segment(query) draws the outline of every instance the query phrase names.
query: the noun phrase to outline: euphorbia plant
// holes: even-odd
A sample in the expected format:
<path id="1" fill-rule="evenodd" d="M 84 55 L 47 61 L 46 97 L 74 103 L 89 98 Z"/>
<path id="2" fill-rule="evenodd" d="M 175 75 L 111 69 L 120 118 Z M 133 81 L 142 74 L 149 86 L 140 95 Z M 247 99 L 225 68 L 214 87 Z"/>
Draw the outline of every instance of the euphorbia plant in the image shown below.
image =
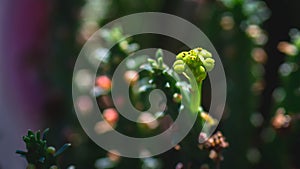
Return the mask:
<path id="1" fill-rule="evenodd" d="M 163 62 L 163 55 L 161 50 L 157 51 L 155 60 L 149 58 L 147 63 L 140 68 L 144 69 L 140 75 L 140 79 L 142 82 L 143 78 L 153 78 L 152 84 L 155 84 L 155 88 L 163 88 L 167 95 L 173 91 L 173 100 L 178 101 L 177 98 L 185 99 L 186 105 L 181 106 L 181 108 L 189 110 L 185 112 L 189 112 L 197 115 L 196 123 L 192 129 L 191 134 L 186 137 L 189 137 L 180 143 L 183 147 L 185 156 L 190 156 L 188 150 L 194 148 L 197 137 L 200 139 L 207 140 L 203 143 L 199 144 L 199 149 L 207 149 L 210 151 L 209 158 L 213 159 L 219 167 L 219 163 L 223 158 L 221 152 L 223 148 L 227 148 L 228 144 L 220 132 L 214 135 L 210 138 L 207 138 L 206 134 L 200 131 L 202 130 L 204 122 L 208 122 L 209 125 L 214 125 L 217 121 L 208 114 L 204 112 L 201 106 L 202 88 L 202 84 L 208 74 L 214 67 L 215 61 L 212 57 L 212 54 L 208 51 L 202 48 L 196 48 L 189 51 L 183 51 L 176 56 L 176 60 L 173 64 L 173 71 L 168 68 Z M 182 82 L 178 75 L 179 74 L 183 74 L 188 79 L 189 83 L 181 83 Z M 170 90 L 173 88 L 184 88 L 189 90 L 182 90 L 179 98 L 176 90 Z M 166 83 L 171 88 L 169 91 L 165 91 Z M 145 71 L 148 72 L 145 77 Z M 174 83 L 179 81 L 180 83 Z M 178 108 L 178 113 L 180 108 Z"/>
<path id="2" fill-rule="evenodd" d="M 211 71 L 214 67 L 216 61 L 212 58 L 212 54 L 208 51 L 202 48 L 196 48 L 189 51 L 185 51 L 180 53 L 176 56 L 176 60 L 173 65 L 175 72 L 182 74 L 188 79 L 191 85 L 189 107 L 191 112 L 194 113 L 200 114 L 202 121 L 208 122 L 208 124 L 213 125 L 215 124 L 215 120 L 210 115 L 203 112 L 201 105 L 202 90 L 202 86 L 203 80 L 207 77 L 207 73 Z M 229 144 L 226 142 L 221 132 L 217 133 L 210 138 L 207 138 L 206 133 L 201 132 L 198 138 L 206 141 L 204 143 L 200 143 L 199 148 L 201 149 L 205 148 L 210 150 L 209 158 L 213 159 L 216 163 L 216 168 L 220 168 L 220 161 L 224 159 L 221 153 L 222 149 L 228 147 Z M 200 123 L 196 121 L 196 127 L 196 131 L 203 127 L 202 124 L 198 125 Z"/>
<path id="3" fill-rule="evenodd" d="M 27 160 L 28 164 L 27 169 L 59 169 L 59 166 L 57 161 L 57 157 L 63 153 L 71 144 L 68 143 L 63 146 L 58 150 L 56 152 L 56 150 L 53 146 L 49 146 L 48 147 L 46 138 L 48 133 L 49 129 L 46 129 L 41 136 L 41 132 L 40 131 L 34 132 L 30 130 L 28 130 L 28 134 L 24 136 L 23 137 L 23 141 L 25 142 L 26 146 L 27 152 L 22 151 L 17 149 L 16 153 L 19 154 Z"/>
<path id="4" fill-rule="evenodd" d="M 202 48 L 197 48 L 192 50 L 179 53 L 176 57 L 176 61 L 174 63 L 173 67 L 175 71 L 176 72 L 180 74 L 182 73 L 184 75 L 188 78 L 191 85 L 191 90 L 192 88 L 191 94 L 190 107 L 192 112 L 194 113 L 198 113 L 201 105 L 201 93 L 203 80 L 206 78 L 208 72 L 212 70 L 214 66 L 215 61 L 214 60 L 211 53 L 206 50 Z M 190 79 L 195 77 L 196 83 L 192 80 Z M 197 89 L 199 90 L 194 90 Z"/>
<path id="5" fill-rule="evenodd" d="M 132 54 L 138 45 L 125 40 L 119 40 L 124 39 L 122 34 L 121 29 L 115 29 L 104 37 L 104 41 L 120 41 L 119 45 L 116 45 L 105 58 L 99 55 L 96 57 L 103 62 L 97 73 L 97 78 L 94 88 L 100 110 L 103 111 L 103 117 L 117 131 L 129 136 L 138 137 L 147 137 L 155 135 L 164 131 L 170 126 L 180 113 L 187 113 L 193 117 L 197 117 L 196 122 L 186 137 L 171 150 L 160 155 L 146 159 L 134 159 L 128 160 L 122 157 L 113 158 L 108 153 L 107 157 L 102 158 L 104 153 L 103 150 L 94 151 L 95 149 L 88 151 L 98 153 L 97 155 L 91 155 L 82 162 L 75 165 L 79 168 L 85 168 L 88 164 L 88 168 L 92 168 L 91 163 L 96 161 L 95 168 L 113 168 L 117 169 L 130 168 L 144 168 L 146 167 L 155 169 L 166 168 L 176 168 L 180 169 L 181 164 L 186 168 L 197 168 L 206 163 L 209 157 L 218 163 L 222 160 L 221 150 L 229 145 L 220 132 L 209 138 L 202 130 L 204 122 L 214 126 L 216 120 L 208 114 L 204 112 L 201 106 L 202 88 L 202 84 L 208 74 L 214 67 L 215 62 L 210 52 L 202 48 L 196 48 L 189 51 L 182 52 L 177 55 L 172 67 L 168 67 L 164 62 L 163 52 L 159 49 L 155 54 L 155 58 L 148 59 L 145 63 L 142 57 L 130 58 L 125 58 Z M 129 83 L 130 103 L 141 111 L 141 116 L 138 117 L 140 121 L 136 123 L 129 121 L 125 117 L 121 116 L 116 108 L 112 103 L 113 98 L 111 92 L 113 84 L 112 78 L 116 68 L 125 59 L 132 64 L 126 64 L 128 70 L 124 71 L 124 79 L 117 79 Z M 17 152 L 27 158 L 30 167 L 45 169 L 59 167 L 56 160 L 57 154 L 53 147 L 48 147 L 44 139 L 39 139 L 39 133 L 34 133 L 30 131 L 28 136 L 24 136 L 24 140 L 27 146 L 28 152 Z M 154 89 L 161 89 L 164 93 L 166 97 L 166 107 L 162 112 L 154 112 L 157 111 L 162 111 L 159 107 L 152 112 L 147 112 L 150 105 L 149 101 L 146 99 Z M 95 126 L 95 131 L 100 133 L 105 132 L 101 126 Z M 80 157 L 69 157 L 72 159 L 83 160 L 83 153 Z M 180 73 L 187 78 L 188 82 L 179 77 Z M 156 164 L 155 168 L 148 163 L 154 160 Z M 98 51 L 105 51 L 109 49 L 99 47 Z M 76 146 L 85 146 L 88 142 L 80 143 Z M 201 149 L 209 149 L 209 155 Z M 122 103 L 122 95 L 117 100 Z M 28 137 L 32 139 L 29 142 L 26 138 Z M 202 139 L 201 142 L 199 145 L 198 139 Z M 29 144 L 35 146 L 30 148 Z M 100 158 L 98 161 L 94 158 Z M 175 154 L 176 158 L 172 158 Z"/>

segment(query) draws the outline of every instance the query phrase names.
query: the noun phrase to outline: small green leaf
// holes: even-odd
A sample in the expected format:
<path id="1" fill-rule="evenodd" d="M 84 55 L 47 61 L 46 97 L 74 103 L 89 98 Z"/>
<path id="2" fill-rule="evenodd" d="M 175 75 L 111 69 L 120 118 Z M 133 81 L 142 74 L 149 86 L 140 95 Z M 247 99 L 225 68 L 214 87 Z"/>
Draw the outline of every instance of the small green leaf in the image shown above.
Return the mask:
<path id="1" fill-rule="evenodd" d="M 38 161 L 41 163 L 44 163 L 45 159 L 45 157 L 40 157 Z"/>
<path id="2" fill-rule="evenodd" d="M 163 56 L 163 54 L 162 49 L 158 49 L 155 55 L 156 59 L 162 58 Z"/>
<path id="3" fill-rule="evenodd" d="M 28 130 L 28 135 L 29 137 L 35 134 L 34 133 L 32 130 Z"/>
<path id="4" fill-rule="evenodd" d="M 71 145 L 72 144 L 68 143 L 64 145 L 54 154 L 54 157 L 56 157 L 63 153 L 67 148 L 71 146 Z"/>
<path id="5" fill-rule="evenodd" d="M 34 134 L 29 136 L 30 140 L 30 141 L 34 141 L 35 139 L 35 135 Z"/>
<path id="6" fill-rule="evenodd" d="M 47 152 L 50 154 L 54 155 L 56 151 L 55 147 L 51 146 L 50 145 L 47 149 Z"/>
<path id="7" fill-rule="evenodd" d="M 157 60 L 158 64 L 158 67 L 161 69 L 163 69 L 163 58 L 161 57 L 160 56 Z"/>
<path id="8" fill-rule="evenodd" d="M 23 140 L 26 144 L 27 143 L 30 141 L 30 138 L 27 136 L 23 136 Z"/>
<path id="9" fill-rule="evenodd" d="M 40 140 L 41 133 L 42 132 L 38 131 L 36 133 L 36 140 Z"/>
<path id="10" fill-rule="evenodd" d="M 24 156 L 25 157 L 27 153 L 27 152 L 22 151 L 20 150 L 16 150 L 16 153 L 21 155 L 23 157 Z"/>
<path id="11" fill-rule="evenodd" d="M 43 132 L 43 134 L 42 139 L 45 140 L 46 140 L 49 130 L 49 128 L 46 128 Z"/>

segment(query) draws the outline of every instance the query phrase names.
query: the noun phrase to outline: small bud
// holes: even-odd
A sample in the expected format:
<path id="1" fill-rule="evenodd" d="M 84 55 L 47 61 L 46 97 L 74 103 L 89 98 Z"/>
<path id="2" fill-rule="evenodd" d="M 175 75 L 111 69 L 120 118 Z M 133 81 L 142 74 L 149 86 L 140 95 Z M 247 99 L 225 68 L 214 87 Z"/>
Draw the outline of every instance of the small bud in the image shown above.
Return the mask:
<path id="1" fill-rule="evenodd" d="M 199 67 L 200 73 L 205 73 L 206 72 L 204 67 L 202 66 Z"/>
<path id="2" fill-rule="evenodd" d="M 272 126 L 276 129 L 281 129 L 288 128 L 290 126 L 292 118 L 288 115 L 286 113 L 285 109 L 281 107 L 277 109 L 275 117 L 273 117 L 272 122 Z"/>
<path id="3" fill-rule="evenodd" d="M 177 93 L 176 92 L 173 96 L 173 101 L 177 103 L 181 102 L 182 98 L 182 95 Z"/>
<path id="4" fill-rule="evenodd" d="M 208 58 L 204 60 L 203 64 L 207 71 L 211 71 L 214 67 L 215 63 L 215 60 L 211 58 Z"/>
<path id="5" fill-rule="evenodd" d="M 173 67 L 175 72 L 177 73 L 181 73 L 185 71 L 185 65 L 184 61 L 180 60 L 178 60 L 174 62 Z"/>
<path id="6" fill-rule="evenodd" d="M 209 158 L 213 160 L 217 160 L 218 156 L 219 157 L 218 153 L 214 150 L 211 150 L 209 154 Z"/>
<path id="7" fill-rule="evenodd" d="M 57 169 L 59 168 L 55 165 L 54 165 L 49 168 L 50 169 Z"/>
<path id="8" fill-rule="evenodd" d="M 212 54 L 206 50 L 203 49 L 198 53 L 205 58 L 211 58 L 212 56 Z"/>
<path id="9" fill-rule="evenodd" d="M 118 41 L 118 40 L 122 39 L 122 32 L 120 28 L 114 28 L 116 29 L 112 29 L 110 33 L 111 39 L 114 41 Z"/>
<path id="10" fill-rule="evenodd" d="M 125 40 L 121 42 L 120 43 L 119 45 L 122 50 L 127 50 L 128 46 L 128 42 Z"/>
<path id="11" fill-rule="evenodd" d="M 55 147 L 50 146 L 47 148 L 47 152 L 50 154 L 54 155 L 56 151 Z"/>
<path id="12" fill-rule="evenodd" d="M 192 61 L 196 61 L 197 57 L 192 55 L 190 57 L 191 62 Z"/>
<path id="13" fill-rule="evenodd" d="M 183 52 L 179 53 L 176 57 L 176 59 L 181 59 L 185 58 L 188 54 L 188 52 Z"/>
<path id="14" fill-rule="evenodd" d="M 198 50 L 196 49 L 191 50 L 189 51 L 192 56 L 197 56 L 198 52 Z"/>
<path id="15" fill-rule="evenodd" d="M 197 52 L 200 52 L 204 49 L 199 47 L 195 49 Z"/>
<path id="16" fill-rule="evenodd" d="M 175 65 L 174 68 L 175 72 L 181 74 L 179 73 L 183 73 L 185 69 L 185 66 L 183 65 Z"/>
<path id="17" fill-rule="evenodd" d="M 185 64 L 183 60 L 176 60 L 173 65 L 175 66 L 176 65 L 181 65 Z"/>

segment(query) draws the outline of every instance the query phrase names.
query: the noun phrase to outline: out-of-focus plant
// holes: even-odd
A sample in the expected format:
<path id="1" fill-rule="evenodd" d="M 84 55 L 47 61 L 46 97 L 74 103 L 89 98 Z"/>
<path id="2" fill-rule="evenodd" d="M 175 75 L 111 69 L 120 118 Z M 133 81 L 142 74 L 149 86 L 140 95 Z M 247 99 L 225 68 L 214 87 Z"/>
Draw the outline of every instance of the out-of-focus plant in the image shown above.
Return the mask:
<path id="1" fill-rule="evenodd" d="M 159 0 L 146 0 L 137 2 L 132 0 L 114 0 L 110 1 L 102 0 L 87 0 L 81 11 L 80 20 L 81 21 L 78 35 L 77 36 L 77 42 L 82 45 L 93 33 L 99 29 L 99 27 L 107 22 L 115 19 L 119 17 L 127 15 L 138 12 L 153 11 L 159 10 L 165 5 L 169 5 L 167 2 Z M 123 7 L 126 6 L 126 8 Z"/>
<path id="2" fill-rule="evenodd" d="M 266 43 L 268 39 L 267 34 L 262 27 L 263 23 L 267 20 L 270 15 L 270 11 L 264 2 L 260 0 L 220 0 L 213 3 L 208 2 L 207 7 L 211 10 L 203 10 L 198 12 L 206 16 L 200 21 L 202 29 L 212 41 L 219 52 L 222 53 L 222 61 L 225 68 L 228 87 L 228 99 L 223 118 L 224 126 L 221 121 L 220 126 L 226 134 L 228 140 L 231 142 L 239 137 L 238 144 L 231 144 L 231 152 L 226 152 L 228 157 L 222 165 L 226 168 L 233 166 L 237 168 L 251 168 L 259 163 L 261 158 L 258 142 L 253 141 L 259 139 L 260 135 L 255 132 L 262 126 L 264 121 L 263 114 L 258 111 L 260 98 L 262 93 L 265 88 L 264 73 L 264 66 L 267 61 L 267 55 L 263 47 Z"/>
<path id="3" fill-rule="evenodd" d="M 205 142 L 199 145 L 199 148 L 202 149 L 208 149 L 209 151 L 209 158 L 215 161 L 216 163 L 216 168 L 219 169 L 220 167 L 220 163 L 224 158 L 222 154 L 222 151 L 223 149 L 228 147 L 229 145 L 229 144 L 226 140 L 222 133 L 219 131 L 208 139 L 204 132 L 200 134 L 201 139 L 207 140 Z"/>
<path id="4" fill-rule="evenodd" d="M 30 130 L 28 130 L 28 134 L 24 136 L 23 137 L 23 141 L 25 142 L 26 146 L 27 152 L 19 150 L 16 151 L 17 154 L 19 154 L 27 160 L 28 164 L 27 169 L 60 169 L 59 165 L 57 161 L 58 156 L 62 154 L 67 148 L 71 146 L 72 145 L 68 143 L 63 146 L 58 150 L 56 151 L 55 147 L 47 145 L 47 141 L 46 139 L 49 129 L 46 129 L 43 133 L 41 138 L 41 133 L 40 131 L 34 132 Z"/>
<path id="5" fill-rule="evenodd" d="M 290 30 L 291 42 L 279 42 L 278 49 L 286 55 L 285 63 L 284 61 L 279 68 L 279 72 L 281 79 L 281 86 L 274 91 L 274 98 L 277 103 L 278 108 L 279 107 L 272 124 L 275 129 L 281 129 L 290 127 L 290 123 L 294 120 L 298 120 L 300 118 L 296 115 L 300 112 L 300 106 L 298 101 L 300 100 L 300 85 L 299 81 L 300 73 L 299 67 L 300 57 L 299 53 L 300 47 L 300 31 L 296 29 Z M 286 118 L 280 118 L 284 116 Z"/>
<path id="6" fill-rule="evenodd" d="M 277 133 L 278 134 L 273 144 L 271 144 L 278 147 L 278 152 L 284 153 L 286 158 L 283 158 L 279 164 L 281 167 L 288 168 L 299 168 L 299 163 L 297 158 L 299 155 L 298 141 L 294 139 L 300 135 L 298 135 L 300 128 L 299 124 L 300 114 L 300 106 L 299 102 L 300 98 L 300 84 L 299 82 L 300 72 L 299 68 L 300 64 L 300 32 L 296 29 L 292 29 L 290 32 L 291 41 L 289 42 L 284 41 L 279 43 L 278 46 L 279 51 L 280 51 L 286 55 L 285 61 L 281 64 L 278 71 L 280 76 L 280 84 L 278 88 L 274 90 L 273 94 L 273 98 L 275 102 L 276 108 L 275 114 L 271 120 L 271 124 Z M 282 158 L 281 156 L 277 156 L 278 159 Z"/>

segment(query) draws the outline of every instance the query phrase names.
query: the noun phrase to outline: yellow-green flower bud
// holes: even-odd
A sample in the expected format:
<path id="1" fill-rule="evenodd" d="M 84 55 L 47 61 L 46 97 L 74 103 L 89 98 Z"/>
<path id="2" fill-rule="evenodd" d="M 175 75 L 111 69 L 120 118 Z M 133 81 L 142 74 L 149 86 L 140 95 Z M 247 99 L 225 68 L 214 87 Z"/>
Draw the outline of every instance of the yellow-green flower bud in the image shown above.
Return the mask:
<path id="1" fill-rule="evenodd" d="M 54 165 L 49 168 L 50 169 L 57 169 L 59 168 L 55 165 Z"/>
<path id="2" fill-rule="evenodd" d="M 54 155 L 56 151 L 56 149 L 54 147 L 50 146 L 47 148 L 47 152 L 50 154 Z"/>
<path id="3" fill-rule="evenodd" d="M 177 103 L 181 102 L 182 98 L 182 95 L 178 93 L 175 93 L 173 96 L 173 101 Z"/>
<path id="4" fill-rule="evenodd" d="M 204 49 L 199 47 L 194 49 L 196 51 L 197 51 L 198 54 L 200 52 Z"/>
<path id="5" fill-rule="evenodd" d="M 202 73 L 206 73 L 205 68 L 202 66 L 200 66 L 199 69 L 201 71 L 199 71 L 202 75 Z"/>
<path id="6" fill-rule="evenodd" d="M 182 65 L 186 63 L 182 60 L 176 60 L 173 65 L 175 66 L 176 65 Z"/>
<path id="7" fill-rule="evenodd" d="M 188 54 L 188 52 L 183 52 L 179 53 L 176 57 L 176 59 L 181 59 L 185 58 Z"/>
<path id="8" fill-rule="evenodd" d="M 203 49 L 198 53 L 205 58 L 211 58 L 212 56 L 212 54 L 206 50 L 204 49 Z"/>
<path id="9" fill-rule="evenodd" d="M 213 58 L 212 59 L 212 54 L 206 50 L 202 48 L 196 48 L 189 51 L 185 51 L 180 53 L 176 56 L 176 60 L 173 65 L 174 70 L 178 73 L 182 73 L 189 67 L 195 77 L 196 77 L 197 81 L 201 81 L 205 79 L 207 75 L 207 72 L 212 70 L 214 67 L 215 62 Z"/>
<path id="10" fill-rule="evenodd" d="M 207 71 L 211 71 L 214 67 L 215 63 L 215 60 L 211 58 L 208 58 L 204 60 L 203 63 L 203 64 Z"/>
<path id="11" fill-rule="evenodd" d="M 120 42 L 119 45 L 122 50 L 127 50 L 129 44 L 128 43 L 125 39 L 124 41 Z"/>
<path id="12" fill-rule="evenodd" d="M 176 60 L 173 65 L 174 71 L 177 73 L 181 73 L 185 71 L 185 64 L 183 60 Z"/>
<path id="13" fill-rule="evenodd" d="M 189 51 L 192 56 L 197 56 L 198 52 L 198 50 L 196 49 L 191 50 Z"/>
<path id="14" fill-rule="evenodd" d="M 198 70 L 197 70 L 195 75 L 198 81 L 201 81 L 205 79 L 207 75 L 207 73 L 204 67 L 202 66 L 200 66 Z"/>

